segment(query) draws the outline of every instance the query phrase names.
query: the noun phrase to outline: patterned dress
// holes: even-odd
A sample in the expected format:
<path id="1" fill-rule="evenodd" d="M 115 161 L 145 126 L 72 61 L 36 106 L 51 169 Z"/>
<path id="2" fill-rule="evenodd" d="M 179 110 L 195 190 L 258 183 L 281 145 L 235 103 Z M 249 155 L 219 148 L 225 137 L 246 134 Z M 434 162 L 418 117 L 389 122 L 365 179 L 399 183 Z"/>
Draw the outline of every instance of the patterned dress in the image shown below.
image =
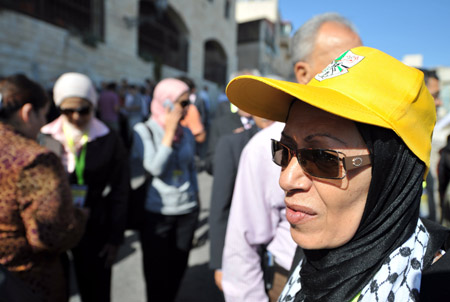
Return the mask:
<path id="1" fill-rule="evenodd" d="M 0 263 L 24 281 L 36 295 L 41 297 L 46 301 L 64 301 L 68 299 L 67 294 L 66 281 L 60 258 L 60 254 L 75 245 L 83 234 L 86 221 L 86 216 L 72 205 L 71 193 L 66 174 L 60 160 L 57 156 L 35 142 L 15 132 L 13 128 L 0 122 Z"/>

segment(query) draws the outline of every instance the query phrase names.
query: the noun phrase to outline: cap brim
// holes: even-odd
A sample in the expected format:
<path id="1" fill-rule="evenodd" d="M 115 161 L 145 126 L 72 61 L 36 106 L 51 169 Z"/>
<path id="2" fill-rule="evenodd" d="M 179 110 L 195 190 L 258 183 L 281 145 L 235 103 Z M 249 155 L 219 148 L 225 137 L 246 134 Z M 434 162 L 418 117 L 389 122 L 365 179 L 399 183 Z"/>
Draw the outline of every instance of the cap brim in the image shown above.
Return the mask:
<path id="1" fill-rule="evenodd" d="M 228 85 L 226 91 L 228 97 L 231 102 L 239 108 L 244 111 L 257 116 L 276 121 L 286 122 L 290 105 L 294 99 L 298 99 L 320 109 L 345 118 L 356 121 L 379 126 L 391 129 L 391 125 L 372 110 L 359 102 L 347 96 L 332 89 L 301 84 L 254 76 L 244 75 L 233 79 Z"/>

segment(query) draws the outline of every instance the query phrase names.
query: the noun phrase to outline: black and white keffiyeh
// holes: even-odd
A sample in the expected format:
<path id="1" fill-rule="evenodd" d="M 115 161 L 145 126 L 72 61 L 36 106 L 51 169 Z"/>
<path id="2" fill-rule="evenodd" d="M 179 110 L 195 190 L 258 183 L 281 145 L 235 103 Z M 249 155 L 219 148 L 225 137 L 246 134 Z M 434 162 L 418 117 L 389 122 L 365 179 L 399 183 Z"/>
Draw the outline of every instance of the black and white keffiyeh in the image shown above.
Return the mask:
<path id="1" fill-rule="evenodd" d="M 421 277 L 423 266 L 423 261 L 428 244 L 429 239 L 429 235 L 423 223 L 419 220 L 414 234 L 403 244 L 391 253 L 384 263 L 375 275 L 362 290 L 358 298 L 353 301 L 362 302 L 379 302 L 386 301 L 390 302 L 397 301 L 418 301 Z M 300 273 L 302 263 L 301 261 L 289 279 L 278 301 L 281 302 L 292 302 L 301 288 Z"/>

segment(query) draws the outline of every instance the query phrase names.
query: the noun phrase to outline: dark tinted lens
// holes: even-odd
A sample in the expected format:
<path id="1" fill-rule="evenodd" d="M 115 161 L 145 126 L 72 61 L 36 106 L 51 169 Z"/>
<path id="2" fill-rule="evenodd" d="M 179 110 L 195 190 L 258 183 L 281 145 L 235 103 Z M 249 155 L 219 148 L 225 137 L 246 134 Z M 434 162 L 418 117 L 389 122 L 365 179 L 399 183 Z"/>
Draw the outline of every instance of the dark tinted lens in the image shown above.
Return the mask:
<path id="1" fill-rule="evenodd" d="M 312 176 L 323 178 L 341 178 L 342 176 L 343 169 L 340 161 L 338 152 L 333 150 L 317 149 L 301 149 L 296 151 L 298 162 L 306 173 Z M 293 151 L 283 144 L 275 140 L 272 140 L 272 153 L 273 161 L 278 165 L 284 168 L 289 164 Z"/>
<path id="2" fill-rule="evenodd" d="M 272 140 L 271 143 L 272 141 L 271 147 L 272 145 L 272 156 L 273 162 L 277 164 L 277 165 L 281 165 L 281 160 L 280 145 L 278 141 Z"/>
<path id="3" fill-rule="evenodd" d="M 330 178 L 340 178 L 340 162 L 339 157 L 337 152 L 329 150 L 313 149 L 301 149 L 298 154 L 300 158 L 299 157 L 299 161 L 303 169 L 309 174 L 313 176 L 319 177 Z"/>
<path id="4" fill-rule="evenodd" d="M 279 142 L 274 140 L 272 140 L 272 153 L 273 161 L 278 165 L 282 167 L 286 167 L 289 163 L 290 159 L 290 153 L 288 148 Z"/>
<path id="5" fill-rule="evenodd" d="M 70 115 L 74 113 L 74 110 L 72 109 L 63 109 L 61 108 L 60 110 L 61 114 L 68 115 Z"/>
<path id="6" fill-rule="evenodd" d="M 180 101 L 181 108 L 182 106 L 183 108 L 189 105 L 190 103 L 190 101 L 188 100 L 182 100 L 184 101 Z"/>
<path id="7" fill-rule="evenodd" d="M 61 113 L 65 115 L 70 115 L 76 112 L 81 115 L 86 115 L 90 113 L 91 109 L 89 106 L 82 106 L 84 107 L 74 108 L 69 108 L 63 109 L 65 108 L 60 108 Z"/>
<path id="8" fill-rule="evenodd" d="M 89 106 L 85 106 L 85 107 L 78 108 L 77 112 L 81 115 L 86 115 L 90 113 L 91 109 Z"/>

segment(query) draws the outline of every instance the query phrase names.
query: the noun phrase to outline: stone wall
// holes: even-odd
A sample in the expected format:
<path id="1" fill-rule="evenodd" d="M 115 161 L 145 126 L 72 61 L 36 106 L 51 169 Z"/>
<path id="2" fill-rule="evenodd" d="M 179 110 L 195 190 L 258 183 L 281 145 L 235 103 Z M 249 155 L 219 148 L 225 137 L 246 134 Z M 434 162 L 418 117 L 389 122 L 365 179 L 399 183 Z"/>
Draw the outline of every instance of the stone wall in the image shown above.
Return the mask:
<path id="1" fill-rule="evenodd" d="M 278 0 L 270 0 L 248 1 L 241 1 L 237 0 L 236 21 L 239 23 L 245 22 L 262 19 L 267 19 L 274 23 L 279 22 L 278 7 Z"/>
<path id="2" fill-rule="evenodd" d="M 225 17 L 225 0 L 218 1 L 174 0 L 170 0 L 169 2 L 179 15 L 182 16 L 184 22 L 190 33 L 189 70 L 189 75 L 198 83 L 202 82 L 203 77 L 204 47 L 205 43 L 209 40 L 215 40 L 221 45 L 225 52 L 228 64 L 227 72 L 228 76 L 237 69 L 237 25 L 234 18 L 235 4 L 231 1 L 232 5 L 230 8 L 230 16 L 227 20 Z"/>
<path id="3" fill-rule="evenodd" d="M 61 74 L 68 71 L 77 71 L 87 74 L 98 84 L 102 81 L 119 80 L 126 77 L 130 82 L 142 83 L 145 78 L 153 78 L 153 64 L 144 61 L 138 57 L 137 52 L 138 25 L 127 25 L 124 19 L 136 20 L 139 5 L 137 0 L 105 0 L 105 27 L 104 41 L 98 42 L 95 48 L 84 44 L 79 37 L 64 29 L 19 13 L 7 10 L 0 10 L 0 45 L 0 75 L 7 75 L 19 72 L 23 72 L 47 87 Z M 169 4 L 185 24 L 189 35 L 188 70 L 187 75 L 193 78 L 199 88 L 207 84 L 214 99 L 218 92 L 219 88 L 216 84 L 203 80 L 203 72 L 204 48 L 205 42 L 212 39 L 218 42 L 223 48 L 226 54 L 228 66 L 227 71 L 228 75 L 235 71 L 237 67 L 236 34 L 236 24 L 234 20 L 234 0 L 232 4 L 230 18 L 226 19 L 224 15 L 225 1 L 170 0 Z M 177 76 L 184 72 L 163 65 L 162 77 Z"/>
<path id="4" fill-rule="evenodd" d="M 64 29 L 57 27 L 45 22 L 17 13 L 5 10 L 0 13 L 0 25 L 4 30 L 0 37 L 0 72 L 5 75 L 17 72 L 23 72 L 43 84 L 49 84 L 62 73 L 69 71 L 76 71 L 84 73 L 91 77 L 97 83 L 102 80 L 118 80 L 125 77 L 133 81 L 140 81 L 146 77 L 152 76 L 152 64 L 144 63 L 136 56 L 136 38 L 133 33 L 117 31 L 121 24 L 109 18 L 115 16 L 115 2 L 120 3 L 120 1 L 107 1 L 105 7 L 105 33 L 104 42 L 99 42 L 95 48 L 81 43 L 81 38 Z"/>

